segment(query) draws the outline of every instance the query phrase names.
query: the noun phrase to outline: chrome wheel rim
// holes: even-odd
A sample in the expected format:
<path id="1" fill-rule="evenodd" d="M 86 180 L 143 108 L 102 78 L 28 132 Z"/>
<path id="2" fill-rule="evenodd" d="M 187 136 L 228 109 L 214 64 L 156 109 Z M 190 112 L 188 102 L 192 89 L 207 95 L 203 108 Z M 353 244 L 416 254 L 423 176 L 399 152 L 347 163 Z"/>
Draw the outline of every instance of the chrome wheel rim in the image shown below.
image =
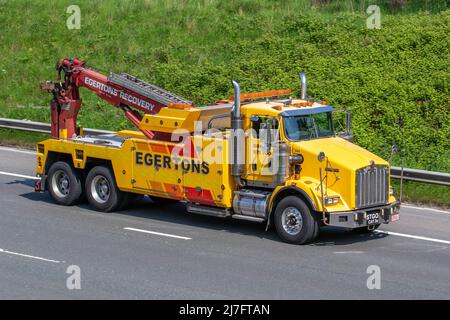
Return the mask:
<path id="1" fill-rule="evenodd" d="M 110 194 L 110 185 L 108 181 L 104 176 L 98 175 L 99 176 L 95 176 L 91 183 L 91 192 L 93 199 L 99 203 L 105 203 L 109 200 Z"/>
<path id="2" fill-rule="evenodd" d="M 51 184 L 53 192 L 60 198 L 64 198 L 68 196 L 70 192 L 70 179 L 68 175 L 62 170 L 57 170 L 53 176 L 52 179 Z"/>
<path id="3" fill-rule="evenodd" d="M 302 229 L 303 225 L 303 219 L 300 211 L 295 207 L 288 207 L 283 211 L 281 219 L 282 219 L 282 224 L 283 228 L 289 235 L 293 235 L 294 236 L 298 234 L 299 234 Z"/>

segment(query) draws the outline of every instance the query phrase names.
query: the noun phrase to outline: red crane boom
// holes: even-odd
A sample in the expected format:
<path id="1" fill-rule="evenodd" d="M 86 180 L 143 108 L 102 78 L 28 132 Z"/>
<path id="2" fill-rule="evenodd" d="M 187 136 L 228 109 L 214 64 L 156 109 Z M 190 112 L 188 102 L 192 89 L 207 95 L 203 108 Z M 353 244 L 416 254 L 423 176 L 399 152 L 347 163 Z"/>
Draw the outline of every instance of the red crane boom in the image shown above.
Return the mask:
<path id="1" fill-rule="evenodd" d="M 55 138 L 70 138 L 80 134 L 80 130 L 77 126 L 77 116 L 81 106 L 81 100 L 79 92 L 79 87 L 84 87 L 93 91 L 101 98 L 115 107 L 120 108 L 131 123 L 138 128 L 142 118 L 141 112 L 147 114 L 157 114 L 161 108 L 166 107 L 170 104 L 178 104 L 193 105 L 191 102 L 170 92 L 125 73 L 119 74 L 111 73 L 107 76 L 87 67 L 85 62 L 75 58 L 67 58 L 59 60 L 56 66 L 60 81 L 62 72 L 64 76 L 63 82 L 48 82 L 42 85 L 40 89 L 49 91 L 53 93 L 53 99 L 51 103 L 51 136 Z M 156 136 L 152 131 L 140 129 L 147 138 L 152 139 Z M 160 132 L 159 139 L 164 135 Z"/>

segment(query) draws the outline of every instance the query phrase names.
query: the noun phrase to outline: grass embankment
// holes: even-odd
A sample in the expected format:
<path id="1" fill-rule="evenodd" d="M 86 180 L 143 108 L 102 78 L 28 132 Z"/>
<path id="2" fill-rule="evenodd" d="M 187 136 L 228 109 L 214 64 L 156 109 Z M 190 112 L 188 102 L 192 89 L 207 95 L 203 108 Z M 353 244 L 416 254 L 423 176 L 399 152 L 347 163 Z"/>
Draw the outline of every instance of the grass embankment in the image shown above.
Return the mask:
<path id="1" fill-rule="evenodd" d="M 81 11 L 81 30 L 68 30 L 66 26 L 67 8 L 72 1 L 0 1 L 0 26 L 2 33 L 0 44 L 0 116 L 49 122 L 49 95 L 38 90 L 39 81 L 55 78 L 54 64 L 59 57 L 78 57 L 105 71 L 127 72 L 159 85 L 200 104 L 225 98 L 232 93 L 231 79 L 238 79 L 244 92 L 281 88 L 299 88 L 298 73 L 304 69 L 308 76 L 308 94 L 339 108 L 351 108 L 354 114 L 353 130 L 356 143 L 388 159 L 391 144 L 398 144 L 406 167 L 450 172 L 449 52 L 450 12 L 445 1 L 408 1 L 409 5 L 400 10 L 390 6 L 390 1 L 329 1 L 328 5 L 312 7 L 309 0 L 270 1 L 266 0 L 118 1 L 78 1 Z M 120 129 L 130 127 L 121 112 L 102 102 L 91 92 L 82 90 L 84 105 L 79 117 L 80 126 L 102 129 Z M 368 4 L 381 4 L 381 30 L 369 30 L 366 26 Z M 0 130 L 0 140 L 33 142 L 33 135 Z M 411 195 L 436 198 L 434 186 L 429 186 L 431 193 L 420 187 L 411 187 Z M 398 165 L 400 155 L 392 160 Z"/>

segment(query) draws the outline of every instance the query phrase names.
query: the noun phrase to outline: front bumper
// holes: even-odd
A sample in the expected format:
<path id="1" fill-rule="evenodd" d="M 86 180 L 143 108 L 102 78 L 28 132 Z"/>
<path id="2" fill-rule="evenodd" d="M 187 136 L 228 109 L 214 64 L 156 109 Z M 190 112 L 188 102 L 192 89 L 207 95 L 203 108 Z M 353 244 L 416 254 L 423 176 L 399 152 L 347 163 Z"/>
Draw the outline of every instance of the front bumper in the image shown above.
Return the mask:
<path id="1" fill-rule="evenodd" d="M 386 224 L 399 220 L 400 208 L 400 202 L 394 202 L 387 205 L 361 209 L 345 212 L 335 212 L 326 214 L 327 218 L 327 225 L 339 227 L 350 228 L 354 229 L 355 228 L 366 227 L 383 223 Z M 373 218 L 378 216 L 378 220 Z"/>

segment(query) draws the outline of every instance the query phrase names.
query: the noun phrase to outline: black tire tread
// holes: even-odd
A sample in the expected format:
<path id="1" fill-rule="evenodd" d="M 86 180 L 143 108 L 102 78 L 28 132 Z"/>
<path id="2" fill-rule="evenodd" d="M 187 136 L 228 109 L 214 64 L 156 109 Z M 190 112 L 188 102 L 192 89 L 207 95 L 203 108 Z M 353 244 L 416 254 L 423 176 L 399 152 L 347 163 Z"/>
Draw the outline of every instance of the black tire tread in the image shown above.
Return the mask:
<path id="1" fill-rule="evenodd" d="M 288 196 L 280 201 L 275 209 L 274 216 L 274 222 L 275 228 L 277 232 L 281 239 L 288 243 L 301 244 L 305 244 L 314 240 L 315 236 L 317 236 L 319 226 L 317 220 L 312 216 L 311 211 L 307 204 L 298 197 L 294 196 Z M 284 209 L 289 206 L 297 207 L 302 214 L 303 220 L 303 228 L 298 235 L 294 236 L 288 234 L 284 230 L 281 224 L 281 216 Z"/>
<path id="2" fill-rule="evenodd" d="M 48 174 L 47 186 L 50 195 L 55 202 L 60 205 L 71 206 L 79 203 L 82 198 L 83 194 L 82 181 L 80 173 L 75 170 L 71 165 L 66 162 L 62 161 L 57 161 L 51 165 Z M 56 171 L 61 170 L 68 175 L 70 182 L 70 193 L 67 197 L 61 198 L 56 195 L 53 191 L 51 186 L 51 182 Z"/>
<path id="3" fill-rule="evenodd" d="M 90 170 L 87 176 L 86 181 L 85 187 L 86 191 L 86 196 L 89 203 L 95 210 L 105 212 L 120 211 L 121 207 L 125 207 L 128 203 L 124 193 L 118 187 L 115 180 L 114 175 L 111 169 L 107 167 L 103 166 L 96 166 Z M 93 198 L 90 190 L 90 186 L 93 179 L 97 174 L 100 174 L 106 178 L 109 182 L 110 188 L 110 196 L 107 202 L 103 203 L 99 203 Z"/>

